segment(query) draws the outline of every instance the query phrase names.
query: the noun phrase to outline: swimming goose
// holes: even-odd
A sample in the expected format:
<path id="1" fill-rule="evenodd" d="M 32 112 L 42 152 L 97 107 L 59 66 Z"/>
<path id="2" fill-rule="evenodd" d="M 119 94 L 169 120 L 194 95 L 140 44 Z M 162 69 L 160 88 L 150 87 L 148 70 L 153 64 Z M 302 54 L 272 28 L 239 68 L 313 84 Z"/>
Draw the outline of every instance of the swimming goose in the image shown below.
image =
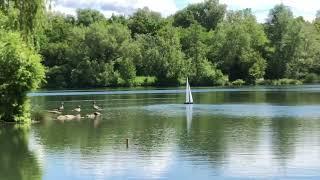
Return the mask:
<path id="1" fill-rule="evenodd" d="M 64 109 L 64 102 L 61 102 L 61 105 L 58 109 L 58 111 L 63 111 Z"/>
<path id="2" fill-rule="evenodd" d="M 92 119 L 96 119 L 97 117 L 101 116 L 101 113 L 97 112 L 92 113 L 94 114 L 90 114 L 86 115 L 86 118 Z"/>
<path id="3" fill-rule="evenodd" d="M 74 120 L 80 120 L 81 118 L 81 116 L 79 115 L 61 115 L 57 117 L 57 120 L 63 121 Z"/>
<path id="4" fill-rule="evenodd" d="M 56 114 L 62 114 L 62 112 L 57 110 L 50 110 L 52 111 L 48 110 L 47 112 L 49 113 Z"/>
<path id="5" fill-rule="evenodd" d="M 81 106 L 79 105 L 78 104 L 77 108 L 76 108 L 72 111 L 81 112 Z"/>
<path id="6" fill-rule="evenodd" d="M 101 111 L 103 109 L 101 108 L 98 106 L 97 106 L 95 101 L 93 101 L 93 108 L 98 111 Z"/>
<path id="7" fill-rule="evenodd" d="M 50 113 L 57 114 L 61 114 L 61 111 L 65 110 L 64 109 L 64 102 L 61 102 L 61 106 L 56 109 L 47 111 Z"/>

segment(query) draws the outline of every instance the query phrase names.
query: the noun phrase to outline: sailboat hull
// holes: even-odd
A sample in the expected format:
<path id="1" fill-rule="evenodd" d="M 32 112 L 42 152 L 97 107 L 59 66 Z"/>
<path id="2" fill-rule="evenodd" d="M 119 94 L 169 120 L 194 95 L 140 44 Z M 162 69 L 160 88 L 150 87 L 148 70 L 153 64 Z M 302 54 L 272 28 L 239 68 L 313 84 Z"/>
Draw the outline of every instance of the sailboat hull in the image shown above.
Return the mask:
<path id="1" fill-rule="evenodd" d="M 183 104 L 195 104 L 192 102 L 186 102 Z"/>

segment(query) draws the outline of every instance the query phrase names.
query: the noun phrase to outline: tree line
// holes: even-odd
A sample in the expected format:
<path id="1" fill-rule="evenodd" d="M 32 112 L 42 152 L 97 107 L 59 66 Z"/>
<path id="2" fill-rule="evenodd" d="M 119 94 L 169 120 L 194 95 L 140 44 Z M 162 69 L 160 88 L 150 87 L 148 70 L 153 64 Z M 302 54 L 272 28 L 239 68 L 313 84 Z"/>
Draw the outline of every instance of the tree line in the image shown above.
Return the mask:
<path id="1" fill-rule="evenodd" d="M 227 11 L 226 5 L 220 4 L 218 0 L 208 0 L 202 3 L 192 4 L 170 16 L 165 18 L 158 13 L 145 8 L 138 10 L 129 17 L 116 15 L 106 18 L 99 11 L 90 9 L 78 9 L 75 16 L 53 13 L 47 13 L 48 25 L 44 31 L 40 52 L 44 59 L 43 63 L 47 68 L 47 88 L 74 88 L 148 85 L 179 85 L 184 83 L 184 79 L 188 76 L 192 85 L 204 85 L 253 84 L 260 84 L 273 82 L 294 83 L 301 81 L 308 83 L 319 81 L 320 65 L 320 24 L 320 12 L 314 22 L 305 21 L 302 17 L 295 17 L 290 8 L 282 4 L 278 5 L 271 9 L 265 23 L 259 23 L 250 9 L 235 11 Z"/>

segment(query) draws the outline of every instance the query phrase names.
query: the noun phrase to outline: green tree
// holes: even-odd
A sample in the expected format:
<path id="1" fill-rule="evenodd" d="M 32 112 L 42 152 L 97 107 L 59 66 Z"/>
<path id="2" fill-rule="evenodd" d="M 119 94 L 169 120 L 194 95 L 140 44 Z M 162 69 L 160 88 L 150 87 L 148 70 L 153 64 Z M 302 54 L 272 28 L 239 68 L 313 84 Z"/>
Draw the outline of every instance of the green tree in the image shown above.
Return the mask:
<path id="1" fill-rule="evenodd" d="M 132 35 L 141 34 L 148 34 L 155 35 L 160 28 L 164 25 L 165 22 L 160 13 L 154 12 L 148 9 L 148 8 L 144 8 L 142 9 L 138 9 L 129 19 L 128 26 L 132 33 Z"/>
<path id="2" fill-rule="evenodd" d="M 230 12 L 227 16 L 226 21 L 222 23 L 218 26 L 212 39 L 212 44 L 210 48 L 210 59 L 214 60 L 214 62 L 218 64 L 218 67 L 222 69 L 224 73 L 228 74 L 231 81 L 242 79 L 252 83 L 257 79 L 262 78 L 264 75 L 266 64 L 265 60 L 262 56 L 262 52 L 266 45 L 268 41 L 266 36 L 261 25 L 257 23 L 256 18 L 254 17 L 249 9 L 240 11 Z"/>
<path id="3" fill-rule="evenodd" d="M 66 60 L 67 52 L 70 48 L 70 42 L 68 41 L 73 29 L 73 25 L 69 23 L 66 16 L 58 14 L 50 14 L 48 18 L 50 22 L 50 23 L 45 30 L 45 37 L 43 41 L 41 42 L 43 43 L 41 47 L 40 52 L 45 58 L 44 64 L 49 67 L 60 65 L 64 64 Z"/>
<path id="4" fill-rule="evenodd" d="M 29 120 L 30 116 L 28 109 L 29 105 L 27 101 L 26 93 L 38 87 L 44 78 L 45 72 L 44 68 L 41 63 L 41 57 L 32 49 L 27 46 L 20 37 L 19 33 L 7 32 L 0 30 L 0 100 L 1 104 L 0 115 L 1 120 L 7 121 L 18 122 L 25 121 Z"/>
<path id="5" fill-rule="evenodd" d="M 71 80 L 74 88 L 75 87 L 86 87 L 86 88 L 90 87 L 94 87 L 98 86 L 98 76 L 97 78 L 98 73 L 95 73 L 98 71 L 99 65 L 97 62 L 98 61 L 91 61 L 87 58 L 86 58 L 80 62 L 79 63 L 76 68 L 72 70 L 71 75 Z"/>
<path id="6" fill-rule="evenodd" d="M 223 75 L 221 71 L 217 69 L 216 65 L 214 65 L 211 60 L 210 62 L 207 58 L 209 48 L 206 44 L 209 38 L 212 33 L 207 33 L 202 26 L 196 24 L 189 27 L 183 30 L 181 37 L 182 48 L 187 58 L 191 60 L 191 67 L 189 71 L 189 76 L 192 84 L 201 85 L 210 85 L 217 84 L 215 85 L 221 84 L 219 85 L 225 84 L 226 79 Z"/>
<path id="7" fill-rule="evenodd" d="M 48 88 L 67 88 L 71 84 L 70 79 L 72 67 L 79 63 L 73 61 L 74 59 L 83 58 L 83 54 L 80 55 L 79 52 L 82 52 L 82 48 L 79 48 L 79 45 L 82 40 L 84 36 L 84 31 L 86 28 L 81 27 L 77 27 L 76 28 L 71 16 L 67 16 L 60 14 L 48 14 L 48 18 L 49 22 L 47 26 L 44 31 L 45 38 L 43 38 L 40 53 L 44 58 L 43 63 L 48 69 L 46 76 L 47 83 L 46 86 Z"/>
<path id="8" fill-rule="evenodd" d="M 109 23 L 116 23 L 126 25 L 128 24 L 128 19 L 123 15 L 118 15 L 112 14 L 112 15 L 108 20 Z"/>
<path id="9" fill-rule="evenodd" d="M 124 59 L 120 59 L 119 62 L 119 72 L 121 76 L 121 78 L 125 81 L 125 85 L 128 86 L 133 86 L 134 84 L 134 80 L 136 76 L 136 68 L 134 63 L 132 59 L 128 58 Z"/>
<path id="10" fill-rule="evenodd" d="M 308 75 L 310 73 L 319 74 L 319 69 L 318 71 L 319 66 L 320 44 L 320 35 L 317 31 L 316 27 L 311 23 L 303 21 L 300 21 L 302 28 L 300 33 L 296 40 L 298 44 L 295 50 L 296 55 L 293 59 L 293 60 L 287 63 L 287 67 L 285 76 L 288 78 L 297 79 L 305 79 Z"/>
<path id="11" fill-rule="evenodd" d="M 24 40 L 32 45 L 36 45 L 37 48 L 39 48 L 39 44 L 42 31 L 46 21 L 45 18 L 46 8 L 46 1 L 44 0 L 1 0 L 0 3 L 0 10 L 6 15 L 10 18 L 10 22 L 12 30 L 16 30 L 20 31 L 22 36 Z"/>
<path id="12" fill-rule="evenodd" d="M 88 26 L 92 24 L 97 22 L 106 21 L 106 19 L 102 13 L 96 10 L 92 9 L 78 9 L 76 10 L 77 16 L 77 22 L 79 25 Z"/>
<path id="13" fill-rule="evenodd" d="M 180 11 L 178 11 L 174 16 L 173 26 L 180 26 L 184 28 L 186 28 L 195 23 L 198 23 L 208 30 L 210 30 L 215 29 L 218 23 L 222 21 L 225 15 L 226 11 L 226 6 L 221 4 L 219 4 L 219 0 L 207 0 L 203 2 L 195 4 L 187 5 L 189 6 L 184 9 Z"/>
<path id="14" fill-rule="evenodd" d="M 299 55 L 299 51 L 298 50 L 301 43 L 301 28 L 302 30 L 301 21 L 294 19 L 292 11 L 287 7 L 282 4 L 276 6 L 270 11 L 269 15 L 269 19 L 265 25 L 266 33 L 270 41 L 271 45 L 274 49 L 274 52 L 270 54 L 270 58 L 268 58 L 268 65 L 267 70 L 266 77 L 270 79 L 277 79 L 284 78 L 287 71 L 287 66 L 290 62 L 295 60 Z"/>
<path id="15" fill-rule="evenodd" d="M 156 76 L 159 84 L 166 85 L 178 85 L 186 76 L 187 70 L 190 64 L 190 61 L 186 60 L 181 48 L 178 31 L 177 29 L 170 26 L 166 26 L 161 29 L 156 37 L 153 37 L 149 35 L 145 35 L 138 37 L 139 44 L 140 44 L 142 60 L 141 64 L 147 68 L 144 72 L 146 76 L 147 75 Z"/>
<path id="16" fill-rule="evenodd" d="M 121 57 L 124 50 L 128 44 L 128 42 L 131 42 L 130 32 L 127 27 L 121 24 L 114 23 L 114 24 L 107 25 L 104 23 L 96 23 L 91 25 L 85 35 L 84 43 L 86 47 L 88 54 L 87 54 L 90 59 L 94 59 L 105 62 L 114 61 Z"/>

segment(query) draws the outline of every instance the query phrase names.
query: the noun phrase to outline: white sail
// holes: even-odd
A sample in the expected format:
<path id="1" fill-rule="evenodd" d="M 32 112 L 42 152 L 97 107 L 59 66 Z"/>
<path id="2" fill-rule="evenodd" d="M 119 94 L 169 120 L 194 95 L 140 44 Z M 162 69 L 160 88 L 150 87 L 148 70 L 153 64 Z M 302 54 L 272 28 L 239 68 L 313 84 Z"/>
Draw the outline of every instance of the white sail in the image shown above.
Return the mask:
<path id="1" fill-rule="evenodd" d="M 185 103 L 188 103 L 189 101 L 189 95 L 190 97 L 189 90 L 189 86 L 188 79 L 187 77 L 186 86 L 186 99 Z"/>
<path id="2" fill-rule="evenodd" d="M 188 77 L 187 79 L 186 86 L 186 102 L 184 103 L 188 104 L 192 104 L 193 103 L 193 99 L 191 90 L 190 85 L 188 81 Z"/>

